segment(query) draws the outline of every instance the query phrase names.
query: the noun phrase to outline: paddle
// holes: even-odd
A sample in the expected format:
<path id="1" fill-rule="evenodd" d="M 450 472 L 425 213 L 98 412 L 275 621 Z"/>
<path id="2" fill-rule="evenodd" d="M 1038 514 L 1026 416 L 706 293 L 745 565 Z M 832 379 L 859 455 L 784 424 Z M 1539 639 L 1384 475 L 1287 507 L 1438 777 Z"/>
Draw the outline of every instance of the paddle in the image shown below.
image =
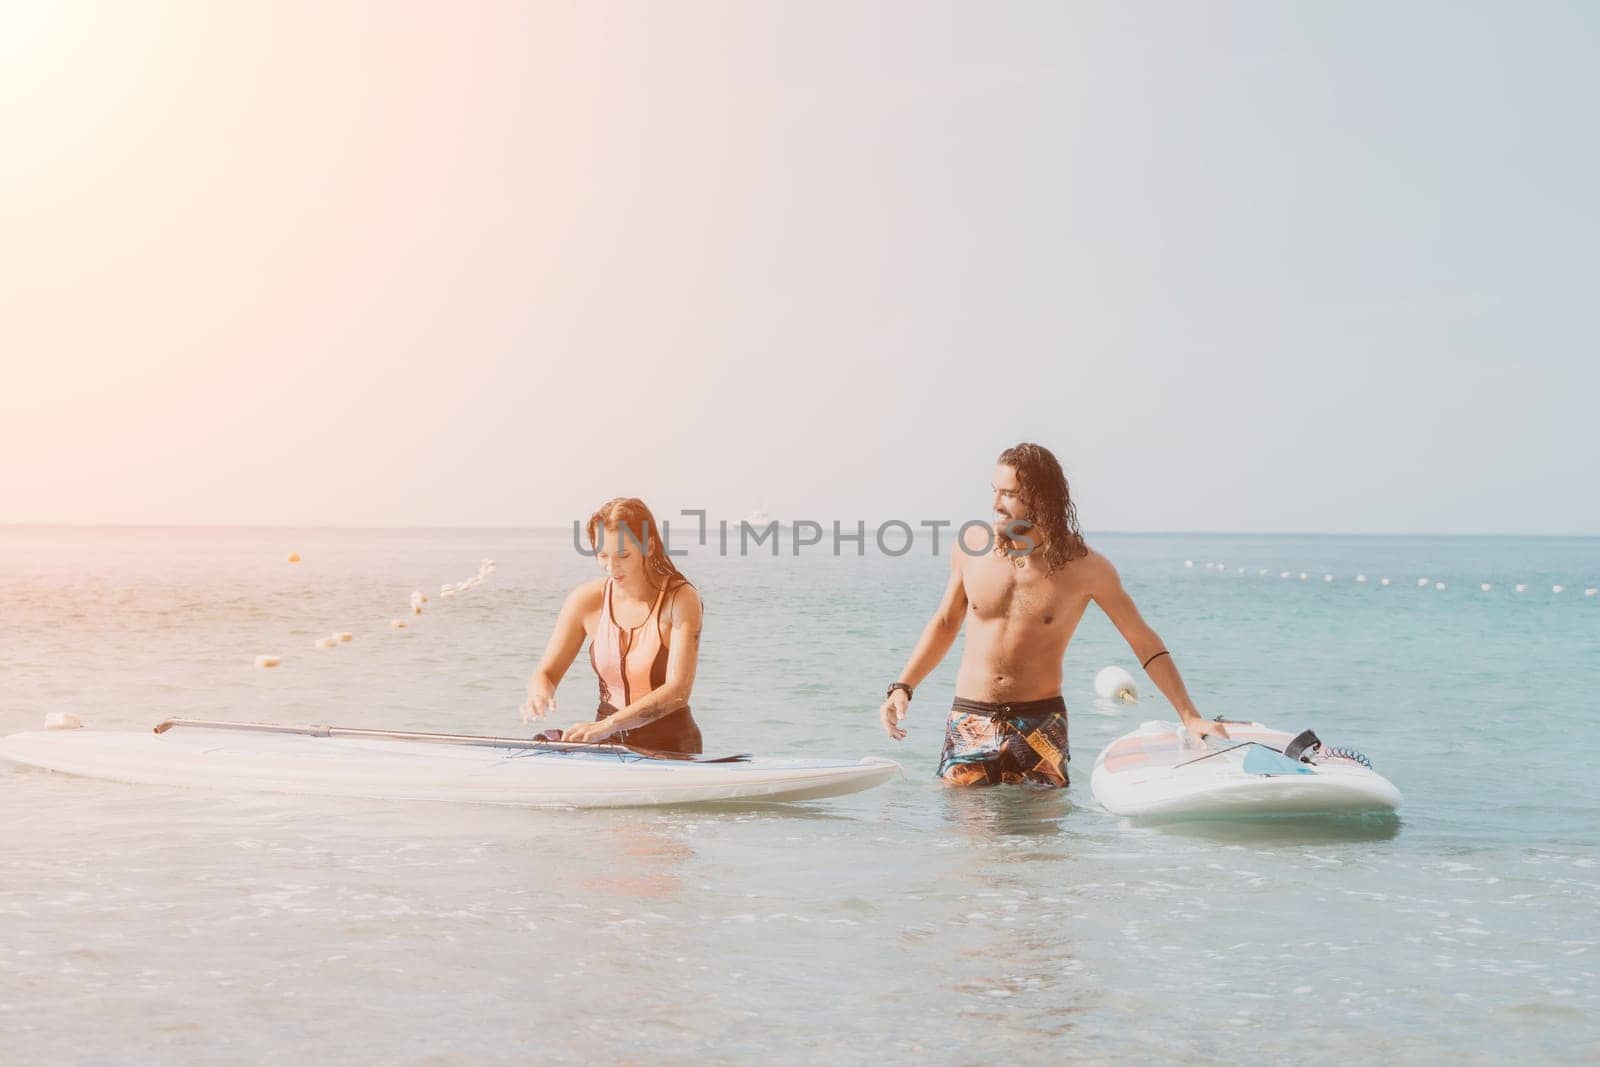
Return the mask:
<path id="1" fill-rule="evenodd" d="M 162 734 L 175 727 L 189 727 L 312 736 L 402 740 L 426 743 L 467 745 L 498 748 L 523 749 L 534 747 L 571 751 L 582 750 L 635 754 L 645 758 L 702 763 L 727 763 L 748 761 L 752 756 L 743 754 L 720 757 L 705 757 L 692 754 L 647 749 L 624 744 L 607 742 L 564 742 L 535 737 L 531 739 L 337 727 L 329 725 L 297 725 L 189 719 L 168 719 L 153 727 L 155 734 Z"/>

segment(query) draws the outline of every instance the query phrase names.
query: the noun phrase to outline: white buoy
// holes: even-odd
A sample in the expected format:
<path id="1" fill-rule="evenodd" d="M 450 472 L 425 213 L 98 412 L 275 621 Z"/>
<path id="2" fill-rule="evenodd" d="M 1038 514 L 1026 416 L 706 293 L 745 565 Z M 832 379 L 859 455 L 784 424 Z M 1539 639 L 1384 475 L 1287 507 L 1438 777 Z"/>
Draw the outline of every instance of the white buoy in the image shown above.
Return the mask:
<path id="1" fill-rule="evenodd" d="M 1492 583 L 1482 583 L 1480 586 L 1481 591 L 1486 592 L 1490 592 L 1493 587 Z"/>
<path id="2" fill-rule="evenodd" d="M 318 639 L 315 644 L 317 648 L 332 648 L 337 646 L 339 642 L 336 635 Z"/>
<path id="3" fill-rule="evenodd" d="M 1417 579 L 1417 586 L 1420 588 L 1426 587 L 1429 583 L 1429 579 L 1425 577 Z"/>
<path id="4" fill-rule="evenodd" d="M 405 629 L 408 625 L 407 621 L 403 619 L 392 619 L 390 625 L 392 629 Z"/>
<path id="5" fill-rule="evenodd" d="M 1358 574 L 1355 578 L 1356 583 L 1367 583 L 1367 577 L 1363 574 Z"/>
<path id="6" fill-rule="evenodd" d="M 1187 568 L 1193 568 L 1194 564 L 1192 560 L 1185 560 L 1183 565 Z"/>
<path id="7" fill-rule="evenodd" d="M 1586 588 L 1583 594 L 1587 597 L 1593 597 L 1600 593 L 1600 589 L 1594 588 Z"/>
<path id="8" fill-rule="evenodd" d="M 1515 592 L 1520 593 L 1526 592 L 1527 588 L 1527 584 L 1519 583 L 1515 585 Z"/>
<path id="9" fill-rule="evenodd" d="M 1435 590 L 1439 591 L 1443 591 L 1447 588 L 1446 583 L 1441 581 L 1439 582 L 1435 582 L 1434 585 Z"/>
<path id="10" fill-rule="evenodd" d="M 410 597 L 410 604 L 413 614 L 419 615 L 423 613 L 422 605 L 427 602 L 427 597 L 419 591 L 414 591 Z"/>
<path id="11" fill-rule="evenodd" d="M 1324 574 L 1324 581 L 1327 583 L 1332 583 L 1335 579 L 1333 575 L 1329 574 Z"/>
<path id="12" fill-rule="evenodd" d="M 1287 579 L 1291 577 L 1290 572 L 1284 571 L 1280 573 L 1280 579 Z"/>
<path id="13" fill-rule="evenodd" d="M 1258 570 L 1258 576 L 1264 576 L 1268 573 L 1267 569 L 1263 568 Z"/>
<path id="14" fill-rule="evenodd" d="M 1308 580 L 1308 574 L 1305 572 L 1300 572 L 1299 577 L 1300 581 L 1304 581 Z"/>
<path id="15" fill-rule="evenodd" d="M 1391 579 L 1387 577 L 1380 578 L 1380 584 L 1386 587 L 1391 584 Z"/>
<path id="16" fill-rule="evenodd" d="M 353 641 L 353 634 L 350 632 L 340 632 L 337 636 L 339 641 L 343 643 Z"/>
<path id="17" fill-rule="evenodd" d="M 278 667 L 281 663 L 281 657 L 274 655 L 261 655 L 256 657 L 255 662 L 256 667 L 262 669 L 269 669 Z"/>
<path id="18" fill-rule="evenodd" d="M 1552 586 L 1552 592 L 1556 594 L 1563 593 L 1565 588 L 1564 585 L 1557 584 L 1557 585 Z"/>
<path id="19" fill-rule="evenodd" d="M 1133 677 L 1124 669 L 1118 666 L 1107 666 L 1098 672 L 1094 681 L 1095 690 L 1100 697 L 1109 700 L 1113 699 L 1131 702 L 1137 701 L 1137 689 Z"/>
<path id="20" fill-rule="evenodd" d="M 46 713 L 44 721 L 45 730 L 65 730 L 82 728 L 81 719 L 74 713 L 61 711 Z"/>

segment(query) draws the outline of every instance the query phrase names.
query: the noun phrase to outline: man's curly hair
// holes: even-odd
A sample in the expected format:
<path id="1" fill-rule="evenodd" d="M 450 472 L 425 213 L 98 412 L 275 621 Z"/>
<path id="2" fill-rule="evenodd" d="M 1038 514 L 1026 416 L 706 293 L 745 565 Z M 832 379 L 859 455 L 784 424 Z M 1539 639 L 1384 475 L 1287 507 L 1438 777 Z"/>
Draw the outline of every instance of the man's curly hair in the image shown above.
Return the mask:
<path id="1" fill-rule="evenodd" d="M 1080 531 L 1076 510 L 1065 475 L 1056 457 L 1044 446 L 1026 442 L 1004 450 L 996 463 L 1012 467 L 1016 472 L 1022 501 L 1029 511 L 1026 517 L 1035 525 L 1029 532 L 1036 542 L 1042 541 L 1042 547 L 1036 548 L 1052 573 L 1075 558 L 1088 555 L 1088 547 Z"/>

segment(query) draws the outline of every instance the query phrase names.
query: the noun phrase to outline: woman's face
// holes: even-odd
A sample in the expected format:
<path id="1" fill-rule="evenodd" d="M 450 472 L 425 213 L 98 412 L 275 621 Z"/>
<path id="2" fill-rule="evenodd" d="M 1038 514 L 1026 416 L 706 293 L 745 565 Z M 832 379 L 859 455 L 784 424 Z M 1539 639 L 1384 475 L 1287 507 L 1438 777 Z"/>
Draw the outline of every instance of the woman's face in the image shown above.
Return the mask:
<path id="1" fill-rule="evenodd" d="M 595 559 L 600 568 L 613 579 L 621 583 L 627 583 L 645 571 L 646 556 L 640 541 L 630 532 L 616 528 L 606 527 L 596 550 Z M 647 539 L 642 543 L 647 546 Z"/>

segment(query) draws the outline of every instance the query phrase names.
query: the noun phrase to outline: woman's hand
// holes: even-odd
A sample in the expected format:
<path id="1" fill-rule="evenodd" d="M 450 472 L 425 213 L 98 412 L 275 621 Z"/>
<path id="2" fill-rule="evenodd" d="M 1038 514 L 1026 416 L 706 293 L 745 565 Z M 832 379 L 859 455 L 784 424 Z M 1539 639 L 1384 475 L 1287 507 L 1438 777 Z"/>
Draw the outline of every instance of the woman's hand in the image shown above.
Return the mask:
<path id="1" fill-rule="evenodd" d="M 550 712 L 556 709 L 555 695 L 552 689 L 542 679 L 530 682 L 527 696 L 520 709 L 522 722 L 529 723 L 545 719 Z"/>
<path id="2" fill-rule="evenodd" d="M 610 737 L 616 729 L 608 719 L 577 724 L 564 730 L 562 734 L 562 741 L 573 743 L 594 743 L 602 741 Z"/>

